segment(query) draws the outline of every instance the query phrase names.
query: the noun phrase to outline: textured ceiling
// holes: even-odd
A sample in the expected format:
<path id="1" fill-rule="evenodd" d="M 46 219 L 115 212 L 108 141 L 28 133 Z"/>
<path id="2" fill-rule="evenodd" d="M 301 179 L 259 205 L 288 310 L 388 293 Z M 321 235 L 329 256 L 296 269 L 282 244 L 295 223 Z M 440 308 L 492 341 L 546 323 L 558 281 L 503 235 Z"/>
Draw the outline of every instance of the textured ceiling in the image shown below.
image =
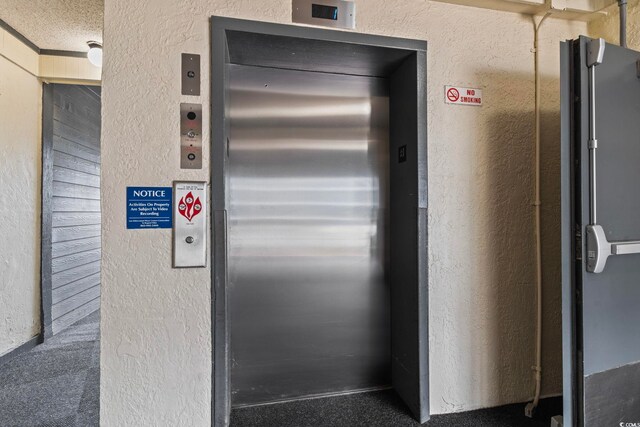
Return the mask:
<path id="1" fill-rule="evenodd" d="M 0 18 L 36 45 L 41 49 L 47 49 L 77 51 L 88 51 L 86 41 L 93 40 L 102 42 L 103 13 L 104 5 L 103 0 L 0 0 Z"/>

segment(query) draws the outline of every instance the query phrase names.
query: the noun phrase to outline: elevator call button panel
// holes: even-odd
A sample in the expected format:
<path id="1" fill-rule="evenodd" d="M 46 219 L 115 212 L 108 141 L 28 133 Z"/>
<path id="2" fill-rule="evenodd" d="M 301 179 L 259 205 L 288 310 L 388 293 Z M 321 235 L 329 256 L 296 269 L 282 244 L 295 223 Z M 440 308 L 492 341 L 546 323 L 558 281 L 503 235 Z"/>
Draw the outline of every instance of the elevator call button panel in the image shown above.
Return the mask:
<path id="1" fill-rule="evenodd" d="M 202 108 L 201 104 L 182 103 L 180 106 L 180 163 L 182 169 L 202 169 Z"/>
<path id="2" fill-rule="evenodd" d="M 207 182 L 175 181 L 173 185 L 173 268 L 206 267 L 207 229 Z"/>
<path id="3" fill-rule="evenodd" d="M 182 95 L 200 96 L 200 55 L 184 53 L 181 56 L 181 79 Z"/>

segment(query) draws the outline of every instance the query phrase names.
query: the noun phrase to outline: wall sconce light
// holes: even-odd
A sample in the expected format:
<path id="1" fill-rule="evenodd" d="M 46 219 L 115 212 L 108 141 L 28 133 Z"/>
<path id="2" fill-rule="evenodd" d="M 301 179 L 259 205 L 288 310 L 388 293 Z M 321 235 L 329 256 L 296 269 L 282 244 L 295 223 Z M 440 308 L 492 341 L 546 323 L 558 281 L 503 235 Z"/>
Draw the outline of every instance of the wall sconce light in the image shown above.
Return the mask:
<path id="1" fill-rule="evenodd" d="M 97 67 L 102 67 L 103 57 L 102 44 L 98 42 L 92 41 L 87 42 L 89 49 L 87 56 L 90 63 Z"/>

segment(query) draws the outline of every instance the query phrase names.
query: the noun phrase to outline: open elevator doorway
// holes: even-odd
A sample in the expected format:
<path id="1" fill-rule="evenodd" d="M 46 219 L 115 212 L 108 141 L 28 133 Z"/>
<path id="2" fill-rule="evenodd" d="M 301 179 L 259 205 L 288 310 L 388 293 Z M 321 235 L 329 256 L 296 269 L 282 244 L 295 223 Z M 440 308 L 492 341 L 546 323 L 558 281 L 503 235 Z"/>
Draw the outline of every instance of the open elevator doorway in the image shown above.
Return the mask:
<path id="1" fill-rule="evenodd" d="M 212 21 L 212 154 L 214 307 L 213 318 L 214 426 L 241 425 L 231 414 L 233 408 L 282 408 L 282 402 L 308 402 L 318 397 L 339 396 L 352 402 L 344 411 L 364 412 L 385 402 L 368 399 L 365 391 L 384 389 L 390 406 L 405 405 L 419 422 L 428 420 L 428 358 L 426 189 L 426 42 L 214 17 Z M 284 424 L 282 419 L 269 419 L 268 412 L 260 411 L 262 425 Z"/>

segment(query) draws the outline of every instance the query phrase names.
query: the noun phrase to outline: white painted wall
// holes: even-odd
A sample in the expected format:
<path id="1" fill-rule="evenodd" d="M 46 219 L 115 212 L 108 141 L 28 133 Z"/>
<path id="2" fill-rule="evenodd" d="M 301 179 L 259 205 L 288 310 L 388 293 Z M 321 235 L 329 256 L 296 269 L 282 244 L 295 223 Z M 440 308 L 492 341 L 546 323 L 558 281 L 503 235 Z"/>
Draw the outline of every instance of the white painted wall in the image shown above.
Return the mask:
<path id="1" fill-rule="evenodd" d="M 590 35 L 593 37 L 604 37 L 608 43 L 619 44 L 619 11 L 617 3 L 604 10 L 609 14 L 601 19 L 591 22 L 589 26 Z M 627 31 L 627 44 L 630 49 L 640 50 L 640 0 L 628 0 Z"/>
<path id="2" fill-rule="evenodd" d="M 39 55 L 33 50 L 3 28 L 0 28 L 0 56 L 16 65 L 32 75 L 37 76 L 39 71 Z"/>
<path id="3" fill-rule="evenodd" d="M 0 247 L 0 356 L 20 346 L 40 332 L 40 216 L 41 144 L 40 139 L 41 107 L 41 87 L 36 77 L 0 54 L 0 236 L 2 240 Z M 3 46 L 0 42 L 0 53 L 4 53 Z"/>
<path id="4" fill-rule="evenodd" d="M 40 330 L 40 270 L 41 154 L 41 106 L 42 96 L 40 75 L 48 81 L 75 84 L 99 84 L 101 69 L 93 66 L 84 58 L 40 56 L 21 41 L 4 29 L 0 28 L 0 236 L 2 240 L 0 247 L 0 356 L 10 352 L 38 334 Z"/>
<path id="5" fill-rule="evenodd" d="M 86 58 L 80 57 L 57 56 L 49 55 L 40 55 L 33 50 L 6 30 L 0 27 L 0 56 L 13 63 L 34 76 L 37 76 L 48 82 L 56 83 L 83 84 L 95 85 L 100 83 L 101 75 L 101 68 L 93 65 Z"/>
<path id="6" fill-rule="evenodd" d="M 431 404 L 433 413 L 454 412 L 527 400 L 533 392 L 531 367 L 534 363 L 535 317 L 534 244 L 532 207 L 533 175 L 534 86 L 531 20 L 521 15 L 418 0 L 358 0 L 358 31 L 428 40 L 430 233 L 430 332 Z M 290 0 L 153 0 L 105 0 L 105 60 L 103 72 L 103 257 L 101 387 L 101 423 L 106 426 L 145 425 L 210 425 L 211 357 L 210 269 L 171 270 L 170 230 L 125 230 L 125 187 L 129 185 L 168 185 L 175 179 L 209 180 L 208 161 L 202 171 L 180 171 L 178 153 L 178 106 L 180 102 L 203 102 L 205 124 L 209 116 L 209 15 L 216 15 L 288 23 L 291 15 Z M 544 179 L 545 285 L 545 352 L 544 395 L 561 393 L 561 348 L 558 210 L 559 202 L 559 109 L 558 105 L 559 41 L 587 32 L 586 24 L 549 19 L 542 34 L 543 106 L 545 173 Z M 201 53 L 204 79 L 200 99 L 180 96 L 180 52 Z M 483 88 L 485 99 L 484 107 L 447 106 L 443 101 L 445 83 Z M 209 127 L 204 130 L 204 159 L 208 158 Z"/>
<path id="7" fill-rule="evenodd" d="M 39 76 L 46 81 L 75 84 L 82 84 L 81 81 L 86 81 L 86 84 L 99 84 L 101 77 L 101 67 L 97 67 L 90 63 L 88 59 L 83 57 L 72 57 L 45 55 L 39 55 Z"/>

